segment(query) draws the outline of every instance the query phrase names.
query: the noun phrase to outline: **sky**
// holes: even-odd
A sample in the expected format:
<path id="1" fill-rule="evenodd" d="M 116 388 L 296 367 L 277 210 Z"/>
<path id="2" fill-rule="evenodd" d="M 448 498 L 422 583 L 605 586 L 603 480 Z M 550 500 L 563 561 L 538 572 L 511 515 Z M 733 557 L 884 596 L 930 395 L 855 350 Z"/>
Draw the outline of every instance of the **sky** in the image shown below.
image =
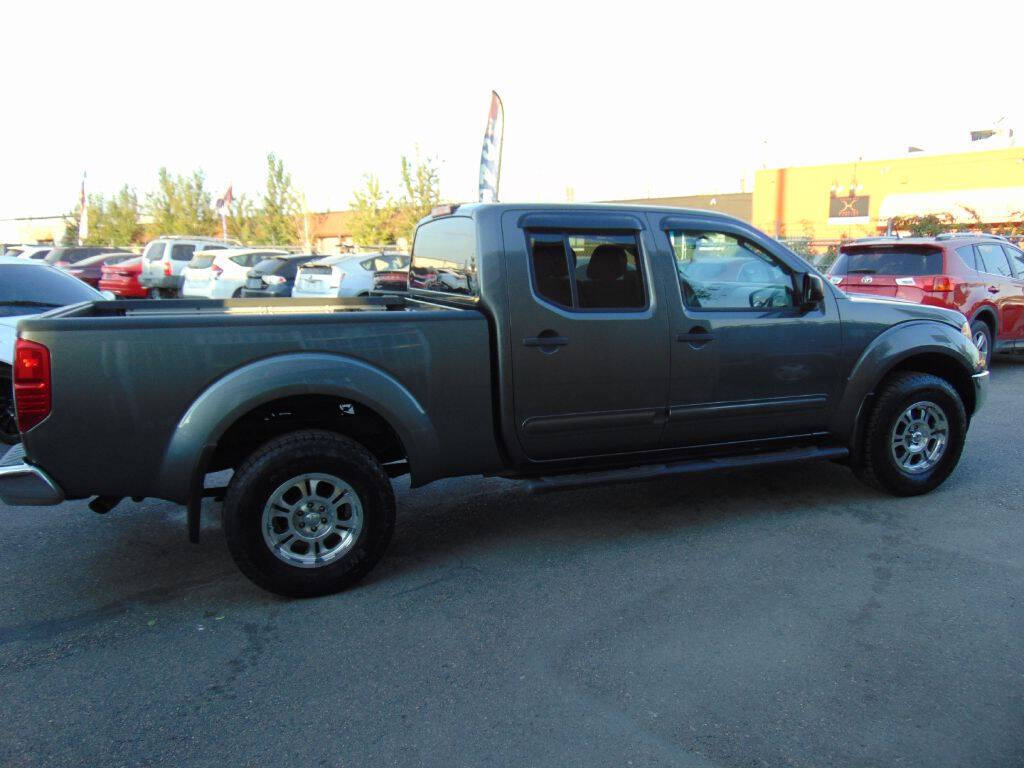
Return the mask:
<path id="1" fill-rule="evenodd" d="M 966 146 L 968 132 L 1004 119 L 1024 142 L 1024 100 L 1022 96 L 1024 3 L 982 2 L 952 6 L 932 2 L 786 3 L 474 3 L 140 2 L 56 2 L 6 3 L 0 89 L 5 111 L 0 130 L 0 217 L 57 215 L 75 207 L 83 171 L 91 192 L 113 193 L 126 182 L 143 194 L 153 188 L 161 165 L 178 174 L 201 168 L 215 197 L 232 183 L 235 194 L 259 195 L 268 150 L 277 153 L 314 210 L 346 208 L 367 172 L 397 193 L 401 154 L 435 158 L 440 167 L 442 195 L 452 201 L 476 200 L 480 152 L 491 90 L 498 90 L 506 107 L 501 200 L 579 201 L 751 190 L 756 168 L 898 156 L 911 144 L 937 150 Z"/>

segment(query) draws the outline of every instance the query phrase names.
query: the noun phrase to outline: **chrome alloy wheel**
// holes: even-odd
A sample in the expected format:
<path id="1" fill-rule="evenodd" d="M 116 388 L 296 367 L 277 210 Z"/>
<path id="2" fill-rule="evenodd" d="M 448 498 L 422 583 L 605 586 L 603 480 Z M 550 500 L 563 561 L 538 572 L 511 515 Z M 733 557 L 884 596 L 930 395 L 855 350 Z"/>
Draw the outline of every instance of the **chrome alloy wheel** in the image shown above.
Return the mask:
<path id="1" fill-rule="evenodd" d="M 981 359 L 987 361 L 988 339 L 986 333 L 980 331 L 976 333 L 975 332 L 973 341 L 981 357 Z"/>
<path id="2" fill-rule="evenodd" d="M 898 418 L 891 434 L 891 445 L 892 455 L 899 469 L 908 474 L 922 473 L 931 469 L 937 465 L 945 453 L 949 438 L 949 427 L 945 412 L 936 404 L 929 401 L 920 401 L 909 406 Z"/>
<path id="3" fill-rule="evenodd" d="M 292 478 L 283 483 L 272 493 L 263 510 L 261 525 L 264 542 L 277 558 L 292 566 L 304 568 L 316 568 L 328 565 L 342 557 L 358 538 L 363 526 L 363 509 L 360 498 L 351 485 L 331 474 L 307 473 Z"/>

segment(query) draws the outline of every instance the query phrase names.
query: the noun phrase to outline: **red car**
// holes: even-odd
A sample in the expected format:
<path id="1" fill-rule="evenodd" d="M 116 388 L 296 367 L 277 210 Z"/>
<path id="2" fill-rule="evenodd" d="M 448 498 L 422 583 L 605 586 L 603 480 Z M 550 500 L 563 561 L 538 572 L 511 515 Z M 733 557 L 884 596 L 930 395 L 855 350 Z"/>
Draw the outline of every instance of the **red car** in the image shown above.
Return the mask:
<path id="1" fill-rule="evenodd" d="M 886 296 L 958 310 L 969 320 L 976 345 L 989 362 L 993 353 L 1024 351 L 1024 252 L 1003 238 L 976 234 L 951 234 L 928 238 L 871 238 L 842 245 L 838 258 L 829 271 L 830 280 L 846 292 Z"/>
<path id="2" fill-rule="evenodd" d="M 120 264 L 137 257 L 132 252 L 116 252 L 114 253 L 104 253 L 89 257 L 70 265 L 62 266 L 63 270 L 93 287 L 97 288 L 102 275 L 102 269 L 106 266 Z"/>
<path id="3" fill-rule="evenodd" d="M 142 267 L 142 257 L 135 257 L 115 264 L 107 264 L 102 266 L 101 275 L 98 286 L 100 290 L 110 291 L 120 298 L 145 298 L 148 294 L 147 290 L 140 284 L 139 279 Z"/>

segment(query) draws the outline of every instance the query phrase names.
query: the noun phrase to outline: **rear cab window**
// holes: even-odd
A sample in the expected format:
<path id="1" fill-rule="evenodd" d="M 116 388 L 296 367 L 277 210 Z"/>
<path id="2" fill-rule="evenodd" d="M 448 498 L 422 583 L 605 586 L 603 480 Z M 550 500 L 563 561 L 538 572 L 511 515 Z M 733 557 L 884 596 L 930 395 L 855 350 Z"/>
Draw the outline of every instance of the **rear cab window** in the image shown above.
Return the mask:
<path id="1" fill-rule="evenodd" d="M 421 225 L 416 232 L 411 260 L 409 286 L 411 290 L 442 294 L 446 297 L 458 300 L 476 300 L 479 296 L 478 267 L 476 244 L 476 228 L 473 220 L 465 216 L 450 216 L 430 221 Z"/>

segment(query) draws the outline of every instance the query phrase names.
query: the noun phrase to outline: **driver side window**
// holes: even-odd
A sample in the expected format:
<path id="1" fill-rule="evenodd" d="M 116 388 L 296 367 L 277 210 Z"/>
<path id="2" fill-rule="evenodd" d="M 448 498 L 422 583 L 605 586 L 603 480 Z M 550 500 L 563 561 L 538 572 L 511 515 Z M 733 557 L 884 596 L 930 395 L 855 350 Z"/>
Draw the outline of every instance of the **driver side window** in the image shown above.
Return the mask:
<path id="1" fill-rule="evenodd" d="M 728 234 L 712 231 L 674 230 L 667 233 L 674 255 L 682 298 L 687 307 L 695 309 L 726 310 L 759 310 L 795 307 L 797 303 L 793 279 L 789 271 L 771 255 L 752 243 Z"/>

